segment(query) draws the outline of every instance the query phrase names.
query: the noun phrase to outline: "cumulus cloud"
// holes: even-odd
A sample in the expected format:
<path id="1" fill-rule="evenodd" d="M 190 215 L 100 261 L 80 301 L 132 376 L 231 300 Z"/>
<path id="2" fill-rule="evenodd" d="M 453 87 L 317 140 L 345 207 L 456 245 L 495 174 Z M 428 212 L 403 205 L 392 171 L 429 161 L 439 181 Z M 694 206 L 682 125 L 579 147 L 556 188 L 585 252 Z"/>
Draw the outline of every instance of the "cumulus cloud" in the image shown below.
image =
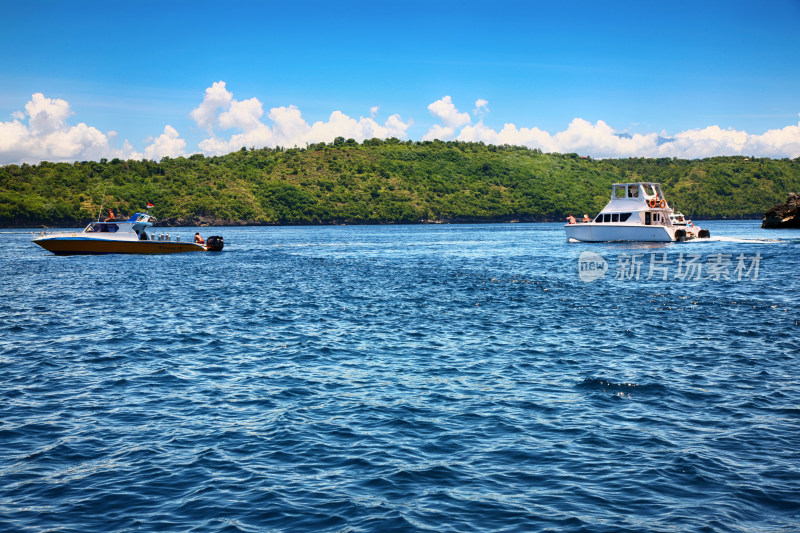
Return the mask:
<path id="1" fill-rule="evenodd" d="M 484 99 L 478 99 L 475 103 L 475 108 L 473 112 L 474 115 L 484 115 L 489 112 L 488 106 L 489 102 Z"/>
<path id="2" fill-rule="evenodd" d="M 775 130 L 770 130 L 760 135 L 732 129 L 723 129 L 718 126 L 712 126 L 680 132 L 669 138 L 655 133 L 639 134 L 628 134 L 614 129 L 601 119 L 594 124 L 577 117 L 562 131 L 552 134 L 537 128 L 520 128 L 508 122 L 499 132 L 487 126 L 481 121 L 473 126 L 465 126 L 458 134 L 457 141 L 479 141 L 489 144 L 505 144 L 526 146 L 548 152 L 570 153 L 575 152 L 599 158 L 632 157 L 674 157 L 690 159 L 727 155 L 756 155 L 775 158 L 790 157 L 800 157 L 800 123 Z"/>
<path id="3" fill-rule="evenodd" d="M 800 157 L 800 121 L 798 124 L 780 129 L 769 130 L 761 135 L 753 136 L 752 149 L 746 153 L 757 154 L 761 156 L 776 158 L 789 157 L 793 158 Z"/>
<path id="4" fill-rule="evenodd" d="M 65 100 L 47 98 L 41 93 L 35 93 L 25 107 L 26 113 L 29 118 L 29 127 L 32 134 L 45 134 L 64 129 L 67 117 L 72 114 L 69 104 Z"/>
<path id="5" fill-rule="evenodd" d="M 262 122 L 263 104 L 256 98 L 238 102 L 225 87 L 224 82 L 220 81 L 208 88 L 202 103 L 189 114 L 199 126 L 207 129 L 210 135 L 198 144 L 201 151 L 208 155 L 220 155 L 246 147 L 299 147 L 318 142 L 331 142 L 338 137 L 352 138 L 359 142 L 372 138 L 406 137 L 408 128 L 414 123 L 410 120 L 404 122 L 399 114 L 391 115 L 382 125 L 375 120 L 379 107 L 370 108 L 370 117 L 353 118 L 339 111 L 333 111 L 326 121 L 318 121 L 310 124 L 304 119 L 300 110 L 294 105 L 273 107 L 267 115 L 268 123 Z M 242 131 L 225 138 L 213 132 L 214 125 L 226 130 L 234 128 Z"/>
<path id="6" fill-rule="evenodd" d="M 144 159 L 159 160 L 164 157 L 178 157 L 185 154 L 186 141 L 180 138 L 177 130 L 171 126 L 167 125 L 164 129 L 163 133 L 154 140 L 152 144 L 145 148 L 144 155 Z"/>
<path id="7" fill-rule="evenodd" d="M 123 156 L 123 150 L 113 149 L 110 145 L 108 135 L 95 128 L 82 123 L 72 126 L 67 123 L 67 118 L 72 115 L 70 106 L 66 100 L 47 98 L 41 93 L 35 93 L 25 107 L 25 112 L 17 111 L 12 114 L 13 121 L 0 122 L 0 164 L 17 163 L 37 163 L 41 161 L 54 161 L 95 160 L 104 157 L 114 157 Z"/>
<path id="8" fill-rule="evenodd" d="M 260 119 L 263 114 L 262 104 L 256 98 L 243 101 L 232 100 L 227 111 L 219 115 L 219 124 L 223 129 L 238 128 L 246 131 L 250 131 L 258 128 L 260 124 Z"/>
<path id="9" fill-rule="evenodd" d="M 136 159 L 148 158 L 157 159 L 166 156 L 174 157 L 185 154 L 186 141 L 181 139 L 176 129 L 167 124 L 162 134 L 155 138 L 142 154 L 136 151 L 128 140 L 124 140 L 121 149 L 112 146 L 118 135 L 116 131 L 103 132 L 84 123 L 69 125 L 68 118 L 74 114 L 68 102 L 62 99 L 44 97 L 43 93 L 34 93 L 23 111 L 16 111 L 11 115 L 13 120 L 0 123 L 0 164 L 19 163 L 38 163 L 42 161 L 67 162 L 107 158 Z"/>
<path id="10" fill-rule="evenodd" d="M 284 146 L 299 146 L 308 140 L 306 138 L 312 129 L 302 117 L 300 110 L 294 104 L 287 107 L 282 107 L 272 108 L 268 116 L 273 122 L 273 132 L 278 143 L 283 143 Z M 332 122 L 335 118 L 344 123 L 345 116 L 337 111 L 332 114 Z M 328 140 L 328 135 L 320 135 L 315 140 Z M 337 128 L 333 126 L 329 135 L 334 133 Z"/>
<path id="11" fill-rule="evenodd" d="M 440 119 L 442 124 L 432 126 L 427 133 L 423 136 L 422 140 L 450 140 L 455 134 L 455 130 L 460 127 L 470 123 L 471 119 L 468 113 L 459 112 L 453 103 L 451 97 L 448 95 L 428 105 L 428 109 L 432 115 Z"/>
<path id="12" fill-rule="evenodd" d="M 139 152 L 126 140 L 116 149 L 116 131 L 103 132 L 82 122 L 75 125 L 69 123 L 74 114 L 67 101 L 35 93 L 22 109 L 11 113 L 10 120 L 0 123 L 0 164 L 48 161 L 98 160 L 102 158 L 141 159 L 159 159 L 166 156 L 176 157 L 200 151 L 208 155 L 221 155 L 245 147 L 301 147 L 318 142 L 330 142 L 339 137 L 352 138 L 360 142 L 372 138 L 406 138 L 415 121 L 393 114 L 380 123 L 377 119 L 379 106 L 370 107 L 368 117 L 351 117 L 340 111 L 334 111 L 325 119 L 310 123 L 295 105 L 271 107 L 267 113 L 265 107 L 256 97 L 238 101 L 222 80 L 207 88 L 200 104 L 188 113 L 207 137 L 187 151 L 187 143 L 173 126 L 167 124 L 160 135 L 148 139 L 143 151 Z M 422 140 L 441 139 L 527 146 L 547 152 L 574 152 L 599 158 L 630 157 L 674 157 L 691 159 L 724 155 L 751 155 L 776 158 L 800 158 L 800 122 L 759 134 L 715 125 L 673 133 L 627 133 L 600 119 L 593 123 L 576 117 L 561 131 L 549 132 L 532 125 L 505 124 L 499 129 L 486 123 L 489 110 L 489 100 L 477 99 L 472 113 L 460 112 L 449 95 L 428 105 L 428 111 L 439 122 L 429 127 Z M 478 118 L 477 124 L 471 121 L 471 114 Z"/>
<path id="13" fill-rule="evenodd" d="M 199 106 L 190 112 L 190 116 L 200 127 L 209 131 L 213 131 L 213 127 L 219 109 L 228 110 L 233 99 L 233 94 L 226 90 L 226 84 L 223 80 L 212 84 L 212 86 L 206 89 L 203 100 Z"/>

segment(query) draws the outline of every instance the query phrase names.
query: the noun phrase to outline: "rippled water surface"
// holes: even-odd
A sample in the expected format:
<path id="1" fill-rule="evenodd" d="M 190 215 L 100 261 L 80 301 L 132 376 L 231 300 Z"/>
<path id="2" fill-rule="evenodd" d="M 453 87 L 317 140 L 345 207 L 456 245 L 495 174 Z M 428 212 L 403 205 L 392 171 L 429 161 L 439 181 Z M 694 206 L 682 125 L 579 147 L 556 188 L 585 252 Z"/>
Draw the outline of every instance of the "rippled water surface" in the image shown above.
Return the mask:
<path id="1" fill-rule="evenodd" d="M 714 222 L 711 241 L 661 245 L 566 243 L 561 225 L 540 224 L 331 227 L 227 228 L 200 231 L 225 236 L 224 252 L 159 256 L 54 256 L 32 244 L 27 231 L 2 231 L 0 320 L 0 530 L 9 531 L 650 531 L 798 531 L 800 527 L 800 280 L 800 233 L 760 230 L 757 222 Z M 588 250 L 607 263 L 604 277 L 585 283 L 579 274 L 579 256 Z M 685 275 L 689 258 L 706 269 Z"/>

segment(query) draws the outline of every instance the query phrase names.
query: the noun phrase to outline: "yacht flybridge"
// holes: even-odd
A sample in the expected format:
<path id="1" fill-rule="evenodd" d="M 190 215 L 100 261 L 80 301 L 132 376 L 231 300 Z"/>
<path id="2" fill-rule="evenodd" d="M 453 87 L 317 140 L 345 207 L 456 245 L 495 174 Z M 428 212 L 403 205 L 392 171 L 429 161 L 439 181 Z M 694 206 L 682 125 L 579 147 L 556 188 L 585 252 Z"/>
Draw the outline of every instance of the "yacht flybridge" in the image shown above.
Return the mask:
<path id="1" fill-rule="evenodd" d="M 680 213 L 676 213 L 668 204 L 658 183 L 645 182 L 613 184 L 611 198 L 609 202 L 593 220 L 589 219 L 579 222 L 570 216 L 569 223 L 564 226 L 568 240 L 588 242 L 626 241 L 655 242 L 664 242 L 681 241 L 710 237 L 709 231 L 695 226 Z"/>
<path id="2" fill-rule="evenodd" d="M 37 238 L 33 242 L 49 251 L 59 255 L 98 254 L 157 254 L 204 251 L 221 251 L 223 247 L 223 238 L 218 236 L 209 237 L 207 243 L 201 244 L 181 240 L 178 236 L 174 241 L 168 234 L 150 235 L 147 231 L 156 219 L 147 213 L 136 213 L 125 221 L 107 220 L 103 222 L 91 222 L 83 231 L 71 233 L 45 234 Z"/>

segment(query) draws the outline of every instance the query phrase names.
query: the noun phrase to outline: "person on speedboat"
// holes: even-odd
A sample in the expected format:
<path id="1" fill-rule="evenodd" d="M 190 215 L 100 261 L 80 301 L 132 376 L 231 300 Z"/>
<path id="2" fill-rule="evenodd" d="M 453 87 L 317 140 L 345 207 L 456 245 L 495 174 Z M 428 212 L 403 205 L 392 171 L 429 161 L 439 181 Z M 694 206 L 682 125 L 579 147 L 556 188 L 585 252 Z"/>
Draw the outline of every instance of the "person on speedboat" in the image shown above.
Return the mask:
<path id="1" fill-rule="evenodd" d="M 115 216 L 112 209 L 109 209 L 109 214 L 108 218 L 103 221 L 105 222 L 114 222 L 115 220 Z"/>
<path id="2" fill-rule="evenodd" d="M 568 224 L 576 224 L 576 220 L 574 216 L 570 214 L 567 218 Z"/>
<path id="3" fill-rule="evenodd" d="M 196 232 L 194 238 L 194 242 L 201 245 L 205 244 L 205 242 L 201 235 L 200 236 L 199 232 Z"/>

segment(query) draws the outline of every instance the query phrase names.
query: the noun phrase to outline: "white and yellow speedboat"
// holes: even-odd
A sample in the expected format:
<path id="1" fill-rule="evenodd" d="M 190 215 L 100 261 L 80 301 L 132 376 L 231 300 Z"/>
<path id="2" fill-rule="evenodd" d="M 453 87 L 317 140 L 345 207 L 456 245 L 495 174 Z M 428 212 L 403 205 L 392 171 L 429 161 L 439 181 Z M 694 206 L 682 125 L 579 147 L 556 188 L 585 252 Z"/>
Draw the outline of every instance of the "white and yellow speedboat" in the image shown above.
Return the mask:
<path id="1" fill-rule="evenodd" d="M 44 234 L 32 241 L 38 245 L 49 251 L 59 255 L 98 254 L 158 254 L 207 251 L 221 251 L 223 247 L 223 238 L 218 236 L 209 237 L 207 243 L 203 244 L 181 241 L 179 237 L 174 240 L 168 235 L 149 235 L 146 230 L 152 226 L 155 219 L 147 213 L 136 213 L 126 221 L 122 222 L 108 220 L 103 222 L 92 222 L 81 232 L 51 234 Z"/>

